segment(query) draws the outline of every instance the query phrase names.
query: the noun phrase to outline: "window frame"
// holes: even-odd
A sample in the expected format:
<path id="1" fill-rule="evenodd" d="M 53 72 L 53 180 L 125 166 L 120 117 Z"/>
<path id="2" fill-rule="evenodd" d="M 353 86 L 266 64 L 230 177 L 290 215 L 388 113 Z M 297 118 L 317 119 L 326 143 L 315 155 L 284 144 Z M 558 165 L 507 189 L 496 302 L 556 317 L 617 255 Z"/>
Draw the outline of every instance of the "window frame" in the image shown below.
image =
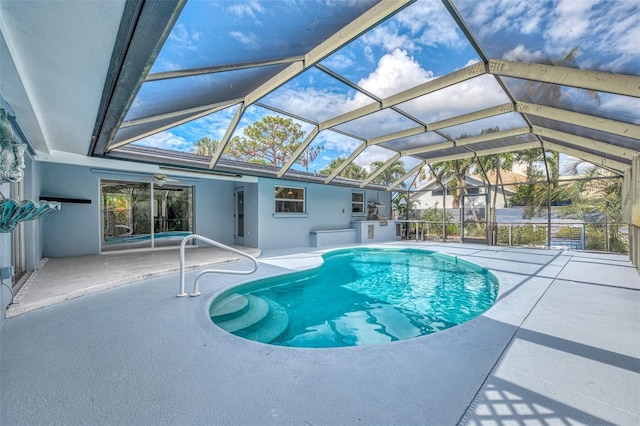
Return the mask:
<path id="1" fill-rule="evenodd" d="M 365 210 L 366 200 L 366 195 L 365 191 L 352 191 L 351 196 L 351 212 L 352 216 L 365 216 L 366 214 Z M 354 195 L 361 195 L 362 197 L 362 201 L 355 201 L 354 199 Z M 355 205 L 361 205 L 361 211 L 355 211 L 354 208 Z"/>
<path id="2" fill-rule="evenodd" d="M 306 208 L 307 208 L 306 197 L 306 187 L 287 186 L 281 185 L 275 185 L 274 188 L 274 215 L 304 215 L 307 213 Z M 298 190 L 302 191 L 302 198 L 286 198 L 278 197 L 278 194 L 284 190 Z M 302 207 L 302 211 L 287 211 L 279 210 L 279 202 L 284 208 L 284 203 L 301 203 Z"/>

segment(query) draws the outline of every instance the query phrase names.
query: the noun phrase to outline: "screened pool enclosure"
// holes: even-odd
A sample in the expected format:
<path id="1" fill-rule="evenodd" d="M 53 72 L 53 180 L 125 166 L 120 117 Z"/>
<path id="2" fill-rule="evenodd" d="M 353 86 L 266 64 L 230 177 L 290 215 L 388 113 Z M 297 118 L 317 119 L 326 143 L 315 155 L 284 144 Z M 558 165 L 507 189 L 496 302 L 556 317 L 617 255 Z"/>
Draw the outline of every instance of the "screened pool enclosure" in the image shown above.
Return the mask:
<path id="1" fill-rule="evenodd" d="M 589 249 L 589 234 L 602 235 L 601 248 L 610 250 L 624 240 L 638 265 L 640 113 L 640 4 L 635 0 L 561 1 L 507 1 L 470 0 L 250 1 L 219 2 L 175 0 L 159 2 L 125 2 L 91 145 L 89 156 L 159 164 L 169 173 L 176 170 L 231 176 L 247 175 L 398 192 L 397 215 L 403 210 L 456 209 L 460 238 L 479 238 L 494 244 L 513 243 L 524 228 L 503 225 L 500 209 L 522 208 L 518 222 L 542 218 L 530 232 L 549 245 L 562 239 Z M 582 222 L 581 228 L 551 225 L 552 219 Z M 446 195 L 425 199 L 423 194 L 439 190 Z M 403 220 L 421 219 L 404 212 Z"/>

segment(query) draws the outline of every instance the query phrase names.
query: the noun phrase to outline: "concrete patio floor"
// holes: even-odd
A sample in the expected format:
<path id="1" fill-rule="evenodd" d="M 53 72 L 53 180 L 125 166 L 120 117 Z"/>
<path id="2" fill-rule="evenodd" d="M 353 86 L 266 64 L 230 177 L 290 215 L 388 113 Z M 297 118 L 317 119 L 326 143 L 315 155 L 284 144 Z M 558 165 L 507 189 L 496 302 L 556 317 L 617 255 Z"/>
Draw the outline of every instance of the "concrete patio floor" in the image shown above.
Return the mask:
<path id="1" fill-rule="evenodd" d="M 211 323 L 207 310 L 212 299 L 225 288 L 249 280 L 245 275 L 207 275 L 201 280 L 202 297 L 175 298 L 178 288 L 177 274 L 154 277 L 91 294 L 11 317 L 0 330 L 0 425 L 88 424 L 93 425 L 258 425 L 278 424 L 315 425 L 640 425 L 640 277 L 625 256 L 575 252 L 456 244 L 408 242 L 382 245 L 419 247 L 448 253 L 492 269 L 501 282 L 497 303 L 480 317 L 435 334 L 392 343 L 359 347 L 320 349 L 289 348 L 262 344 L 230 335 Z M 281 274 L 317 265 L 319 251 L 306 249 L 261 253 L 259 270 L 251 279 Z M 90 283 L 101 272 L 78 271 L 65 271 Z M 247 261 L 224 266 L 230 269 L 247 269 Z M 186 278 L 193 280 L 197 271 L 190 271 Z"/>
<path id="2" fill-rule="evenodd" d="M 8 318 L 88 294 L 155 277 L 179 272 L 180 261 L 178 246 L 153 251 L 143 250 L 112 252 L 96 255 L 62 258 L 43 259 L 14 298 L 12 303 L 5 312 Z M 185 270 L 190 270 L 235 262 L 245 259 L 241 255 L 212 246 L 187 246 L 185 253 Z M 255 257 L 260 255 L 260 249 L 237 246 L 233 247 Z"/>

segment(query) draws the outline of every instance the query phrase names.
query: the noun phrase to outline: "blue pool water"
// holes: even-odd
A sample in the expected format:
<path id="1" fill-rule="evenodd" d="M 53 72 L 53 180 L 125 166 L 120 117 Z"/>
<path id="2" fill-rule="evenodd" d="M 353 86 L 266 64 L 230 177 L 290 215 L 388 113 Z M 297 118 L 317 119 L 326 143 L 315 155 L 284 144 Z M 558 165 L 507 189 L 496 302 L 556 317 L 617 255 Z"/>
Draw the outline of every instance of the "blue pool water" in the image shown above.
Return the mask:
<path id="1" fill-rule="evenodd" d="M 334 251 L 324 255 L 324 264 L 318 269 L 250 282 L 223 293 L 213 301 L 210 310 L 211 320 L 222 328 L 239 336 L 275 345 L 299 347 L 330 347 L 375 344 L 411 338 L 433 333 L 463 323 L 483 313 L 494 303 L 498 289 L 498 281 L 489 271 L 474 264 L 440 253 L 410 249 L 358 249 Z"/>

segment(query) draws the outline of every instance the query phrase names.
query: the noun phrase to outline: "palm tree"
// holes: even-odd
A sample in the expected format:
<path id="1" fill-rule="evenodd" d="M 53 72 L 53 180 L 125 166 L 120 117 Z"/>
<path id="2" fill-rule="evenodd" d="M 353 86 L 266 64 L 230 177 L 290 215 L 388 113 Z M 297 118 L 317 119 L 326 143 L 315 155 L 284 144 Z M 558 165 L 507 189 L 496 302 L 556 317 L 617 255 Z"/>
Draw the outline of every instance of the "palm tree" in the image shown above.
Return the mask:
<path id="1" fill-rule="evenodd" d="M 521 87 L 517 94 L 519 98 L 525 101 L 545 105 L 557 107 L 562 105 L 564 101 L 568 99 L 562 92 L 562 86 L 558 85 L 539 82 L 531 80 L 527 80 Z M 579 53 L 579 47 L 574 47 L 565 57 L 558 61 L 549 60 L 544 60 L 539 63 L 546 65 L 568 67 L 575 67 L 574 62 Z M 597 91 L 582 89 L 579 91 L 589 100 L 599 105 L 600 103 L 600 97 Z"/>
<path id="2" fill-rule="evenodd" d="M 473 164 L 473 158 L 467 158 L 465 159 L 444 161 L 446 162 L 434 163 L 432 167 L 437 177 L 441 182 L 445 176 L 452 176 L 449 182 L 449 188 L 454 198 L 453 201 L 453 208 L 459 208 L 462 197 L 462 195 L 466 193 L 466 176 Z"/>
<path id="3" fill-rule="evenodd" d="M 565 212 L 570 212 L 576 218 L 586 221 L 588 216 L 595 217 L 596 221 L 602 221 L 605 215 L 615 222 L 622 222 L 622 200 L 621 196 L 622 188 L 622 179 L 607 179 L 597 180 L 598 177 L 613 176 L 612 173 L 579 159 L 566 162 L 564 170 L 567 174 L 576 176 L 581 174 L 586 178 L 594 180 L 587 180 L 575 181 L 565 186 L 561 190 L 565 197 L 571 200 L 571 205 L 565 208 Z M 583 173 L 579 171 L 584 168 Z"/>
<path id="4" fill-rule="evenodd" d="M 397 212 L 398 216 L 401 217 L 408 218 L 407 213 L 420 203 L 416 200 L 411 200 L 409 194 L 402 192 L 395 192 L 391 202 L 392 204 L 392 210 Z"/>
<path id="5" fill-rule="evenodd" d="M 354 163 L 349 163 L 339 174 L 339 176 L 358 180 L 362 180 L 367 177 L 367 173 L 365 169 L 358 165 Z M 319 171 L 320 174 L 328 176 L 342 164 L 345 160 L 345 158 L 339 156 L 334 159 L 323 169 Z"/>
<path id="6" fill-rule="evenodd" d="M 489 184 L 494 184 L 495 188 L 493 194 L 493 198 L 491 201 L 491 208 L 492 214 L 491 221 L 495 222 L 496 218 L 495 213 L 498 192 L 497 188 L 499 184 L 503 187 L 503 192 L 504 204 L 507 205 L 506 193 L 504 191 L 504 184 L 501 173 L 501 170 L 512 170 L 514 162 L 514 158 L 513 153 L 507 152 L 509 153 L 503 153 L 485 156 L 478 159 L 479 163 L 486 172 L 493 171 L 495 175 L 495 182 L 489 182 Z"/>
<path id="7" fill-rule="evenodd" d="M 396 181 L 406 173 L 403 162 L 399 160 L 393 163 L 376 177 L 373 182 L 385 185 L 388 185 Z M 371 169 L 372 173 L 373 173 L 385 164 L 381 161 L 375 161 L 371 163 Z M 403 181 L 400 185 L 401 189 L 407 187 Z"/>
<path id="8" fill-rule="evenodd" d="M 623 252 L 627 252 L 628 244 L 624 237 L 618 232 L 622 218 L 622 179 L 596 179 L 600 177 L 612 177 L 612 173 L 592 165 L 585 167 L 585 161 L 578 159 L 566 163 L 565 171 L 575 175 L 579 174 L 579 170 L 583 169 L 582 176 L 593 179 L 575 181 L 557 190 L 567 199 L 571 200 L 571 204 L 563 208 L 563 212 L 569 216 L 589 223 L 587 230 L 587 248 L 603 249 Z M 598 244 L 604 240 L 604 247 Z"/>
<path id="9" fill-rule="evenodd" d="M 199 155 L 204 156 L 212 157 L 216 150 L 219 141 L 212 139 L 208 137 L 202 137 L 196 141 L 194 145 L 195 150 L 195 154 Z"/>
<path id="10" fill-rule="evenodd" d="M 538 148 L 514 152 L 514 161 L 518 163 L 526 165 L 526 173 L 528 181 L 533 181 L 546 180 L 546 172 L 535 167 L 536 164 L 542 163 L 546 160 L 547 167 L 549 171 L 550 186 L 549 193 L 547 193 L 547 185 L 543 183 L 522 185 L 518 186 L 516 193 L 511 200 L 514 205 L 519 205 L 524 206 L 523 215 L 523 219 L 532 217 L 540 211 L 551 201 L 562 199 L 562 195 L 557 191 L 559 175 L 559 152 L 537 149 Z"/>

